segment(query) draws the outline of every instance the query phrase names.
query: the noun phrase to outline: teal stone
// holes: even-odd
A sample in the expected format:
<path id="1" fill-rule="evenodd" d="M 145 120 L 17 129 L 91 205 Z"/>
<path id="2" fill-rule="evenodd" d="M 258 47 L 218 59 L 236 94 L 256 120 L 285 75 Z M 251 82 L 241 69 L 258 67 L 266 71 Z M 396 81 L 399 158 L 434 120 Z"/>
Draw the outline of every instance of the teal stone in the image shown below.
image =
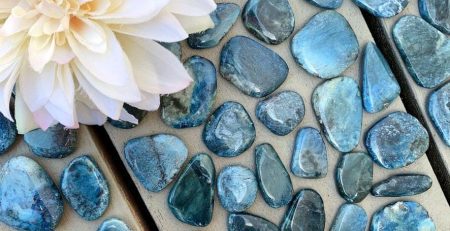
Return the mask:
<path id="1" fill-rule="evenodd" d="M 271 222 L 263 218 L 254 215 L 243 213 L 230 213 L 228 216 L 228 220 L 227 224 L 228 228 L 228 231 L 277 231 L 279 230 L 277 226 Z"/>
<path id="2" fill-rule="evenodd" d="M 271 207 L 278 208 L 288 204 L 291 200 L 293 196 L 293 186 L 289 174 L 284 166 L 277 153 L 271 145 L 267 143 L 256 146 L 255 151 L 256 175 L 261 193 L 266 203 Z"/>
<path id="3" fill-rule="evenodd" d="M 161 45 L 172 53 L 179 59 L 181 60 L 182 51 L 181 48 L 181 44 L 179 42 L 169 43 L 160 42 L 159 44 Z"/>
<path id="4" fill-rule="evenodd" d="M 172 182 L 173 179 L 177 174 L 187 158 L 188 152 L 187 148 L 183 141 L 177 137 L 169 134 L 157 134 L 155 135 L 147 136 L 131 139 L 125 145 L 124 150 L 125 158 L 129 166 L 136 177 L 146 189 L 152 192 L 159 192 Z"/>
<path id="5" fill-rule="evenodd" d="M 97 230 L 98 231 L 131 231 L 131 230 L 126 223 L 119 219 L 115 218 L 109 218 L 102 223 Z"/>
<path id="6" fill-rule="evenodd" d="M 293 38 L 291 44 L 291 51 L 294 58 L 297 63 L 308 72 L 313 75 L 325 79 L 337 77 L 356 61 L 359 51 L 359 45 L 355 34 L 344 16 L 333 10 L 328 10 L 319 13 L 312 17 Z"/>
<path id="7" fill-rule="evenodd" d="M 388 63 L 380 51 L 373 42 L 369 42 L 366 46 L 363 61 L 362 71 L 363 85 L 362 90 L 364 107 L 368 113 L 376 113 L 381 111 L 388 107 L 400 94 L 400 87 Z"/>
<path id="8" fill-rule="evenodd" d="M 183 222 L 194 226 L 205 227 L 211 222 L 213 214 L 214 204 L 215 169 L 212 159 L 206 154 L 198 154 L 191 159 L 191 160 L 172 188 L 169 194 L 168 201 L 169 207 L 176 218 Z"/>
<path id="9" fill-rule="evenodd" d="M 396 197 L 411 196 L 423 193 L 430 189 L 432 185 L 432 180 L 429 176 L 425 175 L 417 174 L 406 174 L 402 175 L 395 175 L 387 179 L 373 185 L 371 191 L 371 195 L 378 197 Z"/>
<path id="10" fill-rule="evenodd" d="M 404 10 L 407 6 L 409 2 L 409 0 L 353 0 L 354 3 L 359 7 L 373 15 L 377 17 L 386 18 L 392 17 L 398 14 Z"/>
<path id="11" fill-rule="evenodd" d="M 134 107 L 130 105 L 126 104 L 125 103 L 123 109 L 133 116 L 138 120 L 138 123 L 139 123 L 144 119 L 148 112 Z M 108 117 L 108 122 L 113 126 L 117 128 L 124 129 L 130 129 L 135 128 L 138 124 L 135 124 L 127 121 L 119 120 L 113 120 L 109 118 Z"/>
<path id="12" fill-rule="evenodd" d="M 325 82 L 320 85 L 314 90 L 312 100 L 314 111 L 318 120 L 327 139 L 339 152 L 349 152 L 355 148 L 358 144 L 360 139 L 362 126 L 362 103 L 361 96 L 358 85 L 352 78 L 346 77 L 339 77 Z"/>
<path id="13" fill-rule="evenodd" d="M 438 133 L 446 145 L 450 147 L 450 82 L 431 93 L 429 97 L 427 106 L 427 110 L 432 122 Z"/>
<path id="14" fill-rule="evenodd" d="M 343 0 L 306 0 L 315 6 L 327 9 L 335 9 L 339 8 L 342 4 Z"/>
<path id="15" fill-rule="evenodd" d="M 16 139 L 17 135 L 17 131 L 15 123 L 9 120 L 0 113 L 0 154 L 2 154 L 6 152 L 14 143 Z"/>
<path id="16" fill-rule="evenodd" d="M 183 90 L 173 94 L 162 96 L 161 117 L 164 123 L 174 128 L 185 128 L 196 127 L 204 123 L 210 114 L 215 101 L 217 85 L 216 70 L 212 62 L 200 56 L 193 56 L 184 62 L 184 66 L 194 81 L 190 86 Z"/>
<path id="17" fill-rule="evenodd" d="M 63 158 L 71 154 L 76 150 L 77 146 L 77 130 L 73 129 L 66 129 L 62 124 L 58 124 L 49 128 L 45 131 L 38 129 L 29 132 L 24 135 L 24 139 L 26 143 L 33 153 L 38 156 L 48 158 Z"/>
<path id="18" fill-rule="evenodd" d="M 294 148 L 292 156 L 291 165 L 291 170 L 294 175 L 299 177 L 315 179 L 316 178 L 322 178 L 327 175 L 328 161 L 326 147 L 324 142 L 320 133 L 317 129 L 309 127 L 300 129 L 297 135 L 295 141 Z"/>
<path id="19" fill-rule="evenodd" d="M 428 22 L 439 30 L 446 34 L 450 35 L 450 4 L 449 0 L 419 0 L 419 11 L 421 16 Z"/>
<path id="20" fill-rule="evenodd" d="M 365 231 L 368 221 L 368 216 L 363 208 L 355 204 L 343 204 L 339 209 L 330 229 L 330 231 Z"/>
<path id="21" fill-rule="evenodd" d="M 281 231 L 295 231 L 299 230 L 304 231 L 323 231 L 325 227 L 325 214 L 323 201 L 320 195 L 315 191 L 311 189 L 301 189 L 296 195 L 294 199 L 290 205 L 285 215 L 281 225 Z"/>

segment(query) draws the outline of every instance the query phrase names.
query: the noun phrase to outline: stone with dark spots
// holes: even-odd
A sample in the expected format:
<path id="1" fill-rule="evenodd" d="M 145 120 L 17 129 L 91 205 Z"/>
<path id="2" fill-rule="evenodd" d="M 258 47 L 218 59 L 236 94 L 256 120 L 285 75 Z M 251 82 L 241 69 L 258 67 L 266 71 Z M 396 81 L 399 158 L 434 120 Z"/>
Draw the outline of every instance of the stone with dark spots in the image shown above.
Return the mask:
<path id="1" fill-rule="evenodd" d="M 339 8 L 342 4 L 343 0 L 306 0 L 315 6 L 327 9 L 335 9 Z"/>
<path id="2" fill-rule="evenodd" d="M 324 142 L 318 130 L 310 127 L 306 127 L 301 129 L 297 134 L 295 141 L 294 148 L 292 156 L 291 165 L 291 170 L 293 174 L 299 177 L 306 178 L 322 178 L 327 175 L 328 161 L 326 147 Z"/>
<path id="3" fill-rule="evenodd" d="M 75 151 L 77 147 L 77 130 L 73 129 L 66 129 L 62 124 L 58 124 L 49 128 L 45 131 L 38 129 L 29 132 L 24 135 L 24 139 L 31 151 L 35 154 L 41 157 L 50 158 L 63 158 L 69 155 Z"/>
<path id="4" fill-rule="evenodd" d="M 365 231 L 366 227 L 367 227 L 368 217 L 364 209 L 356 204 L 343 204 L 339 209 L 330 229 L 330 231 Z"/>
<path id="5" fill-rule="evenodd" d="M 17 135 L 17 131 L 15 123 L 9 120 L 0 113 L 0 154 L 2 154 L 6 152 L 14 143 L 16 139 Z"/>
<path id="6" fill-rule="evenodd" d="M 371 191 L 371 195 L 378 197 L 394 197 L 411 196 L 423 193 L 430 189 L 432 185 L 432 180 L 429 176 L 425 175 L 417 174 L 406 174 L 402 175 L 396 175 L 389 178 L 373 185 Z"/>
<path id="7" fill-rule="evenodd" d="M 230 213 L 228 216 L 228 221 L 227 223 L 228 231 L 277 231 L 279 230 L 277 226 L 271 222 L 263 218 L 254 215 L 243 213 Z"/>
<path id="8" fill-rule="evenodd" d="M 325 214 L 323 201 L 320 195 L 315 191 L 311 189 L 303 189 L 298 192 L 287 210 L 281 225 L 281 231 L 294 231 L 298 230 L 311 231 L 323 231 L 325 227 Z"/>
<path id="9" fill-rule="evenodd" d="M 126 110 L 126 111 L 137 119 L 139 123 L 143 120 L 148 113 L 148 112 L 134 107 L 130 105 L 126 104 L 124 104 L 124 110 Z M 134 128 L 139 124 L 135 124 L 127 121 L 119 120 L 113 120 L 109 118 L 108 117 L 108 122 L 113 126 L 117 128 L 124 129 L 130 129 Z"/>
<path id="10" fill-rule="evenodd" d="M 431 93 L 428 100 L 427 109 L 429 115 L 433 124 L 441 138 L 447 146 L 450 146 L 450 82 Z"/>
<path id="11" fill-rule="evenodd" d="M 359 7 L 373 15 L 377 17 L 386 18 L 392 17 L 398 14 L 404 10 L 407 6 L 409 2 L 409 0 L 353 0 L 354 3 Z"/>
<path id="12" fill-rule="evenodd" d="M 131 231 L 131 230 L 125 222 L 119 219 L 115 218 L 110 218 L 104 221 L 103 222 L 97 230 L 98 231 Z"/>
<path id="13" fill-rule="evenodd" d="M 432 25 L 444 33 L 450 35 L 450 4 L 449 0 L 419 0 L 419 11 L 421 16 Z"/>

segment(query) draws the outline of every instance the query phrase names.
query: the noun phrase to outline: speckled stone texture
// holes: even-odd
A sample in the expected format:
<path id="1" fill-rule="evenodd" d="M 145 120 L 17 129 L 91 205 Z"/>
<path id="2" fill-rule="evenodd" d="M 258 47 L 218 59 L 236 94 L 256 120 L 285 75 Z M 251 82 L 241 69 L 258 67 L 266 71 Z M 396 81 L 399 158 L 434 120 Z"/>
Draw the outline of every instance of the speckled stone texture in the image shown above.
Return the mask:
<path id="1" fill-rule="evenodd" d="M 335 9 L 339 8 L 342 4 L 343 0 L 306 0 L 315 6 L 327 9 Z"/>
<path id="2" fill-rule="evenodd" d="M 328 171 L 328 161 L 326 147 L 324 142 L 320 133 L 317 129 L 309 127 L 300 129 L 297 134 L 292 155 L 291 164 L 291 170 L 293 174 L 299 177 L 306 178 L 322 178 L 326 176 Z"/>
<path id="3" fill-rule="evenodd" d="M 377 17 L 387 18 L 392 17 L 398 14 L 404 10 L 407 6 L 409 2 L 409 0 L 353 0 L 354 3 L 361 8 L 365 10 L 371 14 Z"/>
<path id="4" fill-rule="evenodd" d="M 129 104 L 124 104 L 124 110 L 128 111 L 127 112 L 138 120 L 138 123 L 142 121 L 148 113 L 147 111 L 141 110 L 135 107 L 128 105 Z M 139 124 L 137 124 L 122 120 L 113 120 L 109 118 L 108 117 L 108 122 L 113 126 L 122 129 L 130 129 L 134 128 Z"/>
<path id="5" fill-rule="evenodd" d="M 325 227 L 325 216 L 324 205 L 321 196 L 315 191 L 311 189 L 301 189 L 296 195 L 294 199 L 291 203 L 285 215 L 281 225 L 281 231 L 294 231 L 298 230 L 319 231 L 323 231 Z"/>
<path id="6" fill-rule="evenodd" d="M 367 227 L 368 217 L 364 209 L 356 204 L 343 204 L 339 209 L 334 220 L 330 229 L 330 231 L 365 231 L 366 227 Z"/>
<path id="7" fill-rule="evenodd" d="M 450 4 L 449 0 L 419 0 L 419 11 L 421 16 L 432 25 L 444 33 L 450 35 Z"/>
<path id="8" fill-rule="evenodd" d="M 14 143 L 16 139 L 17 133 L 17 131 L 15 123 L 9 120 L 0 113 L 0 154 L 2 154 L 6 152 Z"/>
<path id="9" fill-rule="evenodd" d="M 429 97 L 427 107 L 428 113 L 438 133 L 446 145 L 450 147 L 450 82 L 431 93 Z"/>
<path id="10" fill-rule="evenodd" d="M 279 231 L 278 227 L 276 225 L 265 219 L 254 215 L 242 213 L 230 213 L 228 216 L 228 221 L 227 223 L 228 231 Z"/>
<path id="11" fill-rule="evenodd" d="M 404 174 L 402 175 L 395 175 L 373 185 L 371 191 L 371 195 L 378 197 L 394 197 L 411 196 L 419 194 L 425 192 L 432 187 L 432 180 L 429 176 L 418 174 Z"/>
<path id="12" fill-rule="evenodd" d="M 98 231 L 131 231 L 131 230 L 126 223 L 119 219 L 115 218 L 109 218 L 102 223 L 97 230 Z"/>

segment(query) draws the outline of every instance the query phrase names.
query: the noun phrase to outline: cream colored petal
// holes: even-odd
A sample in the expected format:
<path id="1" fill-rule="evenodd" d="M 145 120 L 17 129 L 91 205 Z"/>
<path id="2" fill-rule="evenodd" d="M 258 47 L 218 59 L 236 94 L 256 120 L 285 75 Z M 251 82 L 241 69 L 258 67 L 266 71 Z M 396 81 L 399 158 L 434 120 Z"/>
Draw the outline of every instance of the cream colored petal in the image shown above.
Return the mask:
<path id="1" fill-rule="evenodd" d="M 36 129 L 40 127 L 39 126 L 34 120 L 33 114 L 31 112 L 23 100 L 20 90 L 16 91 L 15 100 L 15 112 L 16 126 L 19 134 L 24 134 Z"/>
<path id="2" fill-rule="evenodd" d="M 105 53 L 107 46 L 106 36 L 105 32 L 102 27 L 93 21 L 89 20 L 89 19 L 73 17 L 70 22 L 70 30 L 77 41 L 91 51 L 98 53 Z"/>
<path id="3" fill-rule="evenodd" d="M 38 16 L 38 12 L 34 10 L 30 10 L 30 6 L 23 0 L 20 4 L 12 9 L 11 14 L 6 20 L 0 29 L 0 36 L 9 36 L 19 32 L 21 32 L 31 27 L 36 21 Z"/>
<path id="4" fill-rule="evenodd" d="M 71 60 L 75 58 L 75 54 L 73 53 L 67 43 L 62 46 L 57 46 L 56 45 L 54 54 L 51 60 L 59 64 L 66 64 L 70 62 Z"/>
<path id="5" fill-rule="evenodd" d="M 171 0 L 169 4 L 167 5 L 165 9 L 173 13 L 181 15 L 192 16 L 204 16 L 208 15 L 215 10 L 217 6 L 215 2 L 212 0 Z"/>
<path id="6" fill-rule="evenodd" d="M 7 37 L 1 37 L 0 35 L 0 63 L 5 63 L 10 62 L 14 59 L 18 57 L 23 51 L 22 45 L 23 45 L 26 39 L 26 33 L 17 33 L 17 34 Z"/>
<path id="7" fill-rule="evenodd" d="M 83 102 L 77 101 L 76 104 L 76 108 L 77 116 L 79 123 L 80 123 L 88 125 L 98 125 L 100 126 L 104 124 L 107 120 L 107 116 L 102 113 L 98 110 L 90 108 L 85 104 Z"/>
<path id="8" fill-rule="evenodd" d="M 107 0 L 92 0 L 91 2 L 90 0 L 89 7 L 90 9 L 88 13 L 90 15 L 102 15 L 106 13 L 111 6 L 111 1 Z"/>
<path id="9" fill-rule="evenodd" d="M 176 15 L 176 16 L 183 27 L 188 34 L 197 33 L 214 27 L 214 23 L 210 17 L 211 16 L 205 16 L 193 17 L 180 15 Z"/>
<path id="10" fill-rule="evenodd" d="M 141 94 L 143 99 L 142 100 L 142 101 L 135 103 L 130 103 L 130 105 L 139 109 L 147 111 L 157 111 L 160 105 L 160 95 L 156 94 L 146 93 L 147 92 L 142 92 Z"/>
<path id="11" fill-rule="evenodd" d="M 11 65 L 12 66 L 8 69 L 0 73 L 0 78 L 7 80 L 0 83 L 0 112 L 7 118 L 12 121 L 13 121 L 13 119 L 10 112 L 10 102 L 12 91 L 16 82 L 18 77 L 21 64 L 21 60 L 18 60 L 15 64 Z"/>
<path id="12" fill-rule="evenodd" d="M 122 109 L 121 114 L 119 119 L 123 121 L 126 121 L 134 124 L 138 124 L 139 123 L 138 119 L 129 113 L 124 109 Z"/>
<path id="13" fill-rule="evenodd" d="M 41 129 L 45 131 L 50 127 L 57 124 L 57 122 L 52 116 L 45 108 L 42 108 L 34 112 L 32 112 L 33 116 L 35 122 L 40 128 Z"/>
<path id="14" fill-rule="evenodd" d="M 41 73 L 46 65 L 48 64 L 53 57 L 56 45 L 55 40 L 55 36 L 51 35 L 52 36 L 44 35 L 39 37 L 31 37 L 28 49 L 29 62 L 31 66 L 36 72 Z"/>

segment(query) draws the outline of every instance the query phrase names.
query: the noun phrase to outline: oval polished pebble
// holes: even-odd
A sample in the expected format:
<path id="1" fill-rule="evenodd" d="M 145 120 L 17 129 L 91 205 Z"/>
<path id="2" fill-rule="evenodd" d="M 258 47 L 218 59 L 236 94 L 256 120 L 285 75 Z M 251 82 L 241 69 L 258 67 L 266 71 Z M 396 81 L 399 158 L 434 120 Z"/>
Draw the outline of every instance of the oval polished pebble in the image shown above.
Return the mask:
<path id="1" fill-rule="evenodd" d="M 229 40 L 223 48 L 221 53 L 220 62 L 220 72 L 223 77 L 228 80 L 241 91 L 245 94 L 254 97 L 264 97 L 270 94 L 278 88 L 286 79 L 289 71 L 288 65 L 286 63 L 280 56 L 270 49 L 247 37 L 241 36 L 236 36 Z"/>
<path id="2" fill-rule="evenodd" d="M 339 8 L 342 4 L 343 0 L 306 0 L 309 2 L 318 7 L 319 7 L 327 9 L 335 9 Z"/>
<path id="3" fill-rule="evenodd" d="M 29 132 L 24 135 L 24 139 L 31 151 L 35 154 L 41 157 L 50 158 L 63 158 L 69 155 L 75 151 L 77 147 L 77 130 L 73 129 L 66 129 L 62 124 L 58 124 L 49 128 L 45 131 L 38 129 Z"/>
<path id="4" fill-rule="evenodd" d="M 344 16 L 335 11 L 329 10 L 318 13 L 312 17 L 298 33 L 293 38 L 291 44 L 291 51 L 295 61 L 303 67 L 306 71 L 315 76 L 326 79 L 337 77 L 357 60 L 359 49 L 359 45 L 355 34 Z"/>
<path id="5" fill-rule="evenodd" d="M 427 132 L 417 119 L 409 114 L 404 112 L 394 112 L 377 122 L 367 133 L 365 144 L 373 160 L 379 165 L 388 169 L 394 169 L 404 167 L 414 162 L 422 156 L 427 150 L 429 146 L 429 137 Z"/>
<path id="6" fill-rule="evenodd" d="M 323 231 L 325 227 L 325 216 L 324 205 L 321 196 L 315 191 L 311 189 L 301 189 L 296 195 L 293 201 L 290 205 L 285 215 L 281 225 L 281 231 L 294 231 L 298 230 L 319 231 Z"/>
<path id="7" fill-rule="evenodd" d="M 432 25 L 444 33 L 450 35 L 450 7 L 449 0 L 419 0 L 419 11 L 421 16 Z"/>
<path id="8" fill-rule="evenodd" d="M 63 200 L 56 186 L 48 174 L 40 165 L 30 158 L 22 156 L 18 156 L 10 159 L 4 164 L 0 172 L 0 221 L 16 229 L 23 230 L 54 230 L 61 218 L 63 213 Z"/>
<path id="9" fill-rule="evenodd" d="M 279 230 L 277 226 L 271 222 L 263 218 L 254 215 L 243 213 L 230 213 L 228 216 L 228 221 L 227 225 L 228 231 L 277 231 Z"/>
<path id="10" fill-rule="evenodd" d="M 428 100 L 428 106 L 427 104 L 428 113 L 434 126 L 438 132 L 438 133 L 446 145 L 450 147 L 450 82 L 431 93 Z"/>
<path id="11" fill-rule="evenodd" d="M 134 107 L 128 104 L 124 104 L 124 105 L 123 109 L 128 113 L 134 117 L 138 122 L 139 123 L 143 120 L 148 113 L 148 112 Z M 113 120 L 109 118 L 108 120 L 111 125 L 117 128 L 124 129 L 130 129 L 135 128 L 138 124 L 122 120 Z"/>
<path id="12" fill-rule="evenodd" d="M 106 179 L 95 161 L 90 156 L 84 155 L 74 159 L 67 165 L 62 174 L 60 184 L 61 190 L 67 200 L 73 209 L 84 219 L 90 221 L 95 220 L 101 217 L 109 206 L 110 196 L 109 188 Z"/>
<path id="13" fill-rule="evenodd" d="M 293 151 L 291 163 L 291 170 L 293 174 L 299 177 L 306 178 L 324 178 L 327 174 L 328 163 L 326 147 L 324 142 L 318 130 L 310 127 L 306 127 L 301 129 L 297 134 Z"/>
<path id="14" fill-rule="evenodd" d="M 343 204 L 339 209 L 330 229 L 330 231 L 365 231 L 367 224 L 368 220 L 368 216 L 363 208 L 355 204 Z"/>
<path id="15" fill-rule="evenodd" d="M 17 131 L 15 123 L 9 120 L 0 113 L 0 154 L 2 154 L 6 152 L 14 143 L 16 139 L 17 135 Z"/>
<path id="16" fill-rule="evenodd" d="M 98 231 L 131 231 L 131 230 L 126 223 L 119 219 L 115 218 L 110 218 L 104 221 L 103 222 L 97 230 Z"/>
<path id="17" fill-rule="evenodd" d="M 152 192 L 158 192 L 165 188 L 169 184 L 170 184 L 175 176 L 179 171 L 181 167 L 187 158 L 188 152 L 187 148 L 182 140 L 172 135 L 166 134 L 158 134 L 154 135 L 141 137 L 129 140 L 125 145 L 124 152 L 126 161 L 136 177 L 146 189 Z"/>
<path id="18" fill-rule="evenodd" d="M 392 17 L 398 14 L 404 10 L 407 6 L 409 2 L 409 0 L 353 0 L 354 3 L 359 7 L 363 9 L 373 15 L 377 17 L 387 18 Z"/>
<path id="19" fill-rule="evenodd" d="M 432 185 L 432 180 L 429 176 L 417 174 L 405 174 L 403 175 L 396 175 L 389 178 L 373 185 L 371 191 L 371 195 L 378 197 L 394 197 L 411 196 L 423 193 L 430 189 Z"/>
<path id="20" fill-rule="evenodd" d="M 335 148 L 341 152 L 349 152 L 355 148 L 358 144 L 360 139 L 362 126 L 362 103 L 361 96 L 358 85 L 352 78 L 346 77 L 339 77 L 325 82 L 317 87 L 314 91 L 312 100 L 314 111 L 318 120 L 327 139 Z"/>
<path id="21" fill-rule="evenodd" d="M 240 212 L 244 211 L 250 207 L 255 201 L 258 188 L 256 178 L 251 170 L 245 167 L 238 165 L 232 165 L 230 166 L 226 166 L 220 173 L 217 180 L 217 191 L 219 200 L 223 208 L 229 212 Z"/>

